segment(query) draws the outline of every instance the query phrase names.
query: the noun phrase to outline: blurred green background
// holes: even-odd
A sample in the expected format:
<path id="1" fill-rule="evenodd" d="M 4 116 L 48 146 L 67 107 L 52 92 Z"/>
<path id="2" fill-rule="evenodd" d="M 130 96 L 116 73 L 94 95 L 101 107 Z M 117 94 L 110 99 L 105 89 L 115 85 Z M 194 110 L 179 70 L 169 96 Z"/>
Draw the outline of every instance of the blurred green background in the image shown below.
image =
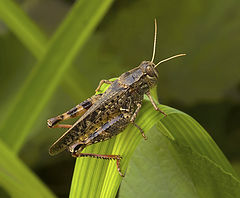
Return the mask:
<path id="1" fill-rule="evenodd" d="M 158 23 L 157 49 L 155 62 L 178 53 L 186 53 L 188 56 L 165 63 L 159 67 L 159 74 L 158 91 L 160 103 L 168 105 L 187 113 L 193 117 L 207 130 L 230 161 L 238 173 L 240 173 L 240 67 L 240 58 L 239 54 L 240 46 L 240 1 L 236 0 L 225 1 L 221 0 L 185 0 L 181 1 L 173 0 L 169 1 L 145 0 L 115 1 L 93 34 L 79 53 L 72 66 L 67 73 L 69 78 L 64 78 L 53 96 L 39 118 L 26 142 L 20 152 L 20 158 L 60 197 L 66 197 L 69 192 L 75 160 L 67 152 L 55 157 L 48 156 L 48 148 L 64 131 L 59 129 L 47 129 L 46 120 L 71 108 L 93 94 L 100 80 L 119 76 L 122 73 L 140 64 L 141 60 L 147 60 L 151 59 L 155 17 Z M 10 30 L 0 20 L 0 88 L 1 92 L 0 113 L 0 121 L 4 118 L 4 114 L 8 109 L 8 105 L 19 89 L 37 61 L 28 50 Z M 46 34 L 50 38 L 75 1 L 67 0 L 23 0 L 17 2 Z"/>

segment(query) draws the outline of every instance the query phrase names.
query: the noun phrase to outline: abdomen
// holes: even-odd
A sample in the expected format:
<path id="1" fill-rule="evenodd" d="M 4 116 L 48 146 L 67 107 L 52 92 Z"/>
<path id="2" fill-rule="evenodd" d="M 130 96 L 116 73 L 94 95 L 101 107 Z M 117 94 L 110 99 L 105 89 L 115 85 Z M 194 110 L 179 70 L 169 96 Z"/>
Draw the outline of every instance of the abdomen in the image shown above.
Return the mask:
<path id="1" fill-rule="evenodd" d="M 92 144 L 107 140 L 118 134 L 124 130 L 124 129 L 128 126 L 130 118 L 123 115 L 125 114 L 120 114 L 108 121 L 104 124 L 97 130 L 89 135 L 88 139 L 86 140 L 85 144 L 89 145 Z"/>

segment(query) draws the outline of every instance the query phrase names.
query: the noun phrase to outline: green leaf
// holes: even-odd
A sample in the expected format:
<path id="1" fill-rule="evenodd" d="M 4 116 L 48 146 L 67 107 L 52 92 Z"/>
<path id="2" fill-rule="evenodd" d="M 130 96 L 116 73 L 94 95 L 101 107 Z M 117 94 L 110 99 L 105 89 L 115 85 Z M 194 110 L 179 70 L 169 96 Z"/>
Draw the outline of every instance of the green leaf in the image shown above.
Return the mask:
<path id="1" fill-rule="evenodd" d="M 0 137 L 15 151 L 19 150 L 25 139 L 33 127 L 34 123 L 59 83 L 68 67 L 69 67 L 77 53 L 83 45 L 108 8 L 111 4 L 112 0 L 108 0 L 102 1 L 100 0 L 90 3 L 86 0 L 82 0 L 77 2 L 60 27 L 49 44 L 48 49 L 45 55 L 35 67 L 28 77 L 24 85 L 15 99 L 14 104 L 9 112 L 7 113 L 5 121 L 1 126 L 1 130 Z M 18 141 L 16 143 L 12 141 L 14 137 L 18 137 Z M 9 130 L 9 126 L 11 126 L 11 130 Z"/>
<path id="2" fill-rule="evenodd" d="M 167 172 L 163 177 L 158 177 L 161 172 L 158 168 L 159 159 L 153 168 L 148 161 L 151 155 L 153 157 L 159 156 L 159 148 L 161 148 L 163 140 L 156 139 L 155 144 L 150 144 L 152 139 L 150 135 L 149 147 L 151 151 L 142 157 L 141 163 L 139 160 L 141 153 L 136 157 L 138 161 L 135 163 L 134 170 L 138 167 L 138 172 L 131 177 L 132 167 L 123 180 L 127 190 L 121 190 L 121 196 L 126 197 L 131 197 L 143 195 L 142 197 L 159 197 L 158 194 L 154 196 L 157 191 L 169 196 L 178 180 L 179 182 L 182 175 L 185 182 L 180 182 L 179 189 L 183 188 L 180 194 L 189 193 L 189 197 L 196 194 L 196 191 L 202 188 L 202 184 L 196 182 L 201 175 L 193 175 L 195 182 L 186 181 L 190 174 L 186 171 L 190 168 L 188 166 L 182 174 L 179 170 L 187 164 L 191 167 L 197 164 L 201 166 L 194 169 L 193 173 L 197 174 L 199 167 L 207 169 L 212 165 L 212 170 L 218 171 L 216 178 L 209 174 L 208 177 L 213 186 L 222 182 L 226 185 L 230 179 L 233 185 L 232 189 L 236 191 L 239 186 L 239 182 L 235 173 L 231 166 L 215 143 L 200 125 L 189 116 L 175 109 L 161 105 L 158 106 L 169 115 L 163 118 L 162 114 L 154 110 L 150 102 L 145 101 L 137 119 L 137 124 L 142 127 L 145 132 L 149 131 L 154 125 L 158 124 L 160 129 L 154 132 L 159 136 L 163 136 L 168 142 L 174 142 L 177 151 L 183 155 L 181 159 L 179 156 L 175 162 L 172 158 L 178 154 L 174 152 L 174 156 L 170 155 L 168 160 L 163 161 L 162 169 Z M 70 197 L 88 196 L 89 197 L 115 197 L 122 179 L 117 170 L 115 161 L 109 161 L 98 159 L 78 158 L 76 162 L 72 183 Z M 87 153 L 110 154 L 120 154 L 123 158 L 121 161 L 121 168 L 125 173 L 130 158 L 141 140 L 141 145 L 146 145 L 149 141 L 144 141 L 139 131 L 131 125 L 125 131 L 111 140 L 87 147 L 83 152 Z M 150 178 L 156 179 L 145 185 L 148 187 L 153 186 L 152 193 L 146 188 L 135 185 L 135 182 L 144 185 L 144 179 L 148 177 L 148 173 Z M 162 185 L 170 188 L 168 193 L 161 190 L 161 185 L 166 180 L 173 185 Z M 177 170 L 168 176 L 167 176 L 168 170 Z M 172 197 L 177 197 L 178 191 L 176 190 Z M 207 195 L 212 189 L 208 188 L 209 192 L 202 191 Z M 166 154 L 173 150 L 168 148 Z M 187 150 L 189 155 L 184 155 Z M 185 164 L 180 160 L 184 159 Z M 157 181 L 162 178 L 162 182 Z M 181 148 L 179 145 L 185 145 Z M 228 185 L 225 189 L 229 187 L 232 185 Z M 209 164 L 205 162 L 209 160 Z M 166 163 L 170 160 L 170 164 Z M 176 172 L 180 172 L 178 176 Z M 145 150 L 142 147 L 141 151 Z M 220 178 L 224 180 L 217 180 Z M 135 192 L 139 190 L 138 194 Z M 229 191 L 224 194 L 230 193 Z"/>
<path id="3" fill-rule="evenodd" d="M 55 197 L 50 191 L 19 159 L 9 150 L 7 148 L 4 143 L 0 140 L 0 186 L 3 186 L 11 196 L 12 197 L 37 197 L 47 197 Z"/>
<path id="4" fill-rule="evenodd" d="M 213 198 L 217 197 L 221 198 L 232 198 L 240 196 L 240 182 L 235 172 L 221 151 L 207 133 L 194 119 L 187 115 L 176 112 L 167 116 L 158 123 L 158 127 L 153 128 L 149 134 L 149 141 L 145 142 L 141 142 L 134 155 L 129 165 L 129 171 L 121 186 L 120 197 L 162 197 L 195 198 L 204 197 Z M 170 133 L 173 138 L 168 138 Z"/>

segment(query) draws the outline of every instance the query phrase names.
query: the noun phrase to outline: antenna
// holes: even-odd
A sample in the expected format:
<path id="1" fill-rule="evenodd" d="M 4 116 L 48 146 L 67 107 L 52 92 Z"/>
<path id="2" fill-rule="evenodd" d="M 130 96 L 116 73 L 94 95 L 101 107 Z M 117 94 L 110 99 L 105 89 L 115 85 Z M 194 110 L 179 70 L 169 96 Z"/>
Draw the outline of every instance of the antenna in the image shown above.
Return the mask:
<path id="1" fill-rule="evenodd" d="M 155 27 L 154 37 L 153 48 L 153 52 L 151 62 L 155 61 L 154 60 L 155 54 L 156 45 L 157 35 L 157 23 L 156 18 L 154 19 Z"/>
<path id="2" fill-rule="evenodd" d="M 179 55 L 175 55 L 160 61 L 161 62 L 159 62 L 153 67 L 155 68 L 162 63 L 170 60 L 178 57 L 184 56 L 187 54 L 177 54 Z"/>

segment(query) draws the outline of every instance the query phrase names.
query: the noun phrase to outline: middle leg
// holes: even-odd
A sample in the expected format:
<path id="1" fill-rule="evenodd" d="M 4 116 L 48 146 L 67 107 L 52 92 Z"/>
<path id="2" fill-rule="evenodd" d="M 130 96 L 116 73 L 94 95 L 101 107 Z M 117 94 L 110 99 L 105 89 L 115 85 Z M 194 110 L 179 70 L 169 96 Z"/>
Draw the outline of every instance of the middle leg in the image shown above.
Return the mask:
<path id="1" fill-rule="evenodd" d="M 147 137 L 144 132 L 142 128 L 135 123 L 134 122 L 132 123 L 137 129 L 138 127 L 138 129 L 141 133 L 144 139 L 147 140 Z"/>
<path id="2" fill-rule="evenodd" d="M 147 138 L 142 128 L 135 123 L 135 121 L 137 114 L 138 114 L 141 107 L 141 103 L 139 103 L 138 102 L 137 107 L 135 111 L 130 119 L 130 121 L 137 129 L 138 127 L 138 129 L 141 133 L 144 139 L 147 140 Z"/>

